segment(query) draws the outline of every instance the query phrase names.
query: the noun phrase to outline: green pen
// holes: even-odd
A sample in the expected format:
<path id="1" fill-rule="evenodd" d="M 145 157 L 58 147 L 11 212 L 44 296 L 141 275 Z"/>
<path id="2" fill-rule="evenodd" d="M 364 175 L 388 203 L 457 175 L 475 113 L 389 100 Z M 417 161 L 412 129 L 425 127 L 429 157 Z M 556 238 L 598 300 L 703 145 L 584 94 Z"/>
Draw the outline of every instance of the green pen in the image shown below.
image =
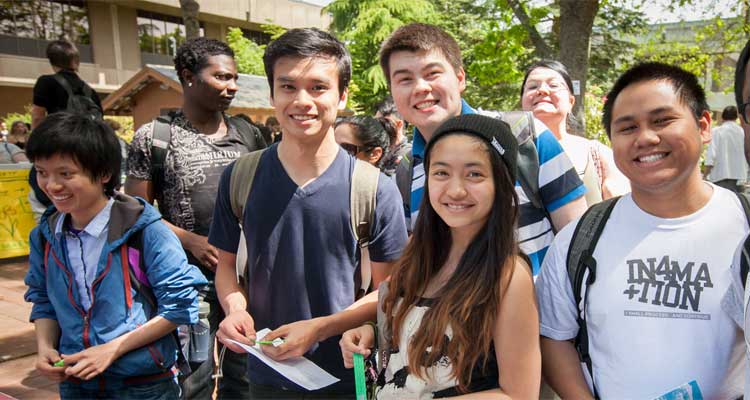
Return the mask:
<path id="1" fill-rule="evenodd" d="M 362 354 L 354 353 L 353 356 L 354 371 L 355 383 L 355 390 L 356 400 L 366 400 L 367 392 L 365 374 L 364 362 L 364 358 Z"/>
<path id="2" fill-rule="evenodd" d="M 277 338 L 272 341 L 256 340 L 255 342 L 256 344 L 265 345 L 271 345 L 278 346 L 283 343 L 284 343 L 284 339 L 280 338 Z"/>
<path id="3" fill-rule="evenodd" d="M 64 367 L 64 361 L 65 360 L 61 359 L 60 360 L 54 363 L 53 366 L 56 367 Z"/>

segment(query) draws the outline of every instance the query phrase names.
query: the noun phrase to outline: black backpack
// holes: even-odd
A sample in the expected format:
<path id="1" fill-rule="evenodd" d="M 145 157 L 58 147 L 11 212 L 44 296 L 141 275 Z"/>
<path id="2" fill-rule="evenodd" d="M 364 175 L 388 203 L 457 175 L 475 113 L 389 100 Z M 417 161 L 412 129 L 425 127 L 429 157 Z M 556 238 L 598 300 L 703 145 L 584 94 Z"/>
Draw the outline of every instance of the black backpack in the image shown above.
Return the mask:
<path id="1" fill-rule="evenodd" d="M 60 86 L 62 86 L 68 95 L 67 105 L 65 111 L 89 116 L 93 119 L 103 119 L 103 111 L 99 105 L 93 100 L 94 92 L 88 84 L 84 81 L 81 93 L 74 93 L 73 89 L 69 82 L 60 74 L 54 74 L 53 76 Z"/>
<path id="2" fill-rule="evenodd" d="M 153 121 L 151 155 L 151 168 L 152 184 L 154 189 L 162 189 L 164 184 L 164 168 L 168 151 L 171 144 L 171 122 L 174 114 L 170 114 L 158 117 Z M 265 148 L 267 145 L 261 134 L 259 129 L 253 125 L 242 116 L 233 116 L 228 118 L 228 123 L 237 130 L 243 145 L 247 148 L 249 152 Z"/>
<path id="3" fill-rule="evenodd" d="M 584 213 L 576 226 L 570 243 L 566 262 L 568 275 L 577 309 L 583 299 L 583 310 L 578 310 L 576 319 L 579 328 L 578 333 L 574 340 L 574 344 L 579 356 L 580 361 L 585 364 L 590 376 L 594 397 L 599 400 L 599 395 L 594 384 L 592 361 L 590 355 L 587 327 L 585 317 L 585 311 L 589 286 L 596 282 L 596 273 L 597 263 L 593 255 L 598 241 L 619 198 L 614 197 L 593 205 Z M 750 235 L 743 244 L 740 271 L 743 289 L 750 269 Z M 750 201 L 746 195 L 740 193 L 736 193 L 749 224 L 750 224 Z M 585 282 L 587 290 L 583 291 L 585 273 L 588 272 Z"/>

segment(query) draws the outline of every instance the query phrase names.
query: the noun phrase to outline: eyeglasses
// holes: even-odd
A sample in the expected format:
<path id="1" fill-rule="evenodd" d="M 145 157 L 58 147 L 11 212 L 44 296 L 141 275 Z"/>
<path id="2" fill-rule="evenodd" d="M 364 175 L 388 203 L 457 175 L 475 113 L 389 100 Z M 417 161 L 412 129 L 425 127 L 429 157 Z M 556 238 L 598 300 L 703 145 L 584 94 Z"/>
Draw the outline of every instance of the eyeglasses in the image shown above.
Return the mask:
<path id="1" fill-rule="evenodd" d="M 542 89 L 542 85 L 546 85 L 549 92 L 554 93 L 563 91 L 568 90 L 567 85 L 562 82 L 553 80 L 548 82 L 528 81 L 523 88 L 524 92 L 538 91 Z"/>
<path id="2" fill-rule="evenodd" d="M 740 109 L 741 113 L 741 117 L 746 124 L 750 124 L 750 102 L 745 102 L 747 103 L 741 104 Z"/>

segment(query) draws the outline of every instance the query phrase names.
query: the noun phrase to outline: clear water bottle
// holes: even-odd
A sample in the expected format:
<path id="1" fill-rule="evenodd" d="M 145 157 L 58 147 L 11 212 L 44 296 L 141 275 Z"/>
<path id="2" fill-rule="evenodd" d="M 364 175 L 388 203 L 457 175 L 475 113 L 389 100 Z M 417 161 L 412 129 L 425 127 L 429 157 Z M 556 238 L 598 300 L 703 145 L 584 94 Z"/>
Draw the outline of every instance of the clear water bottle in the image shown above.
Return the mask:
<path id="1" fill-rule="evenodd" d="M 208 359 L 209 355 L 211 337 L 210 334 L 210 326 L 208 318 L 210 310 L 210 304 L 201 299 L 199 301 L 199 320 L 197 324 L 191 326 L 190 329 L 189 361 L 192 363 L 200 363 L 204 362 Z"/>

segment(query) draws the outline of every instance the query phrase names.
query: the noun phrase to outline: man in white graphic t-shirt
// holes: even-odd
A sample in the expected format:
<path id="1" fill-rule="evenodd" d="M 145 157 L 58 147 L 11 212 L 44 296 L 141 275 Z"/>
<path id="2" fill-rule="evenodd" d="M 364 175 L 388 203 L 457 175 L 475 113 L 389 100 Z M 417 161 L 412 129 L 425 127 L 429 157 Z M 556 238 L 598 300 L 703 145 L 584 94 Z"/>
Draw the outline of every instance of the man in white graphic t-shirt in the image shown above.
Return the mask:
<path id="1" fill-rule="evenodd" d="M 702 180 L 698 164 L 702 146 L 710 140 L 711 119 L 703 90 L 695 76 L 679 68 L 657 63 L 647 63 L 631 68 L 620 77 L 608 95 L 604 110 L 603 123 L 611 140 L 616 165 L 631 182 L 632 193 L 624 196 L 615 204 L 592 255 L 595 262 L 595 277 L 590 285 L 584 284 L 581 290 L 581 304 L 576 302 L 567 267 L 568 250 L 577 222 L 570 224 L 559 233 L 546 256 L 537 284 L 542 340 L 543 370 L 545 379 L 562 398 L 590 399 L 595 397 L 653 399 L 664 395 L 699 391 L 704 399 L 735 399 L 742 395 L 743 346 L 741 332 L 721 303 L 731 281 L 730 268 L 734 251 L 749 230 L 741 204 L 734 193 Z M 579 361 L 579 349 L 571 341 L 584 331 L 580 327 L 586 327 L 591 370 Z M 580 326 L 577 318 L 580 314 L 585 318 Z"/>

